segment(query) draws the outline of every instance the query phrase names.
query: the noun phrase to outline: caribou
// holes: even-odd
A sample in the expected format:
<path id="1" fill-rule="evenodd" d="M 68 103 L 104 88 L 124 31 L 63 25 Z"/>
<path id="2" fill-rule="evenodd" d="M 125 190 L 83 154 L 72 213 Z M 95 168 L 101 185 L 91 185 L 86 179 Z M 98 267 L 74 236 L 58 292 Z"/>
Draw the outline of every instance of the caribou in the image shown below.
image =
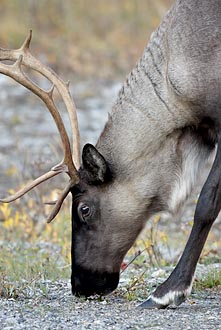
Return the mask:
<path id="1" fill-rule="evenodd" d="M 30 49 L 31 33 L 27 38 L 21 48 L 14 50 L 0 48 L 0 72 L 12 78 L 40 97 L 47 107 L 56 123 L 63 144 L 64 158 L 60 163 L 13 195 L 2 199 L 1 202 L 10 202 L 20 197 L 41 183 L 65 171 L 69 177 L 69 181 L 54 206 L 47 220 L 49 222 L 57 215 L 67 194 L 72 193 L 72 272 L 71 281 L 73 294 L 78 296 L 103 295 L 110 293 L 117 287 L 122 260 L 151 216 L 159 212 L 165 211 L 173 213 L 177 212 L 189 195 L 207 159 L 215 152 L 215 157 L 209 174 L 203 186 L 197 202 L 192 229 L 183 253 L 176 266 L 167 280 L 158 287 L 140 306 L 147 308 L 164 308 L 168 306 L 181 304 L 191 292 L 192 285 L 196 266 L 211 227 L 221 208 L 221 7 L 220 0 L 177 0 L 165 16 L 157 30 L 153 34 L 141 57 L 123 85 L 114 104 L 108 120 L 95 146 L 87 143 L 83 148 L 80 162 L 80 145 L 75 106 L 70 94 L 68 85 L 51 70 L 32 55 Z M 72 146 L 54 99 L 54 88 L 58 91 L 63 99 L 70 118 L 73 137 Z M 52 83 L 51 89 L 47 91 L 36 85 L 24 71 L 24 67 L 37 71 Z M 13 61 L 10 65 L 5 60 Z"/>

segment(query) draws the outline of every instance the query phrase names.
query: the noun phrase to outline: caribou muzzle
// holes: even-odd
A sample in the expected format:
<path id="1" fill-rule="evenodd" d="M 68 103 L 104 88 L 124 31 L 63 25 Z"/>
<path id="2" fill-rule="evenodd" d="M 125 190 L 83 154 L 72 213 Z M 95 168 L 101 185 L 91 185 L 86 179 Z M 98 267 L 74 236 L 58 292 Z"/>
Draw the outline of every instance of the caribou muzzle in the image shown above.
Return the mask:
<path id="1" fill-rule="evenodd" d="M 119 273 L 114 273 L 102 272 L 104 273 L 93 272 L 86 270 L 82 268 L 77 268 L 79 269 L 75 269 L 72 273 L 72 277 L 71 281 L 72 285 L 72 293 L 76 295 L 77 296 L 83 296 L 88 297 L 92 295 L 98 294 L 99 295 L 106 295 L 110 293 L 114 290 L 115 290 L 118 284 L 119 280 Z"/>

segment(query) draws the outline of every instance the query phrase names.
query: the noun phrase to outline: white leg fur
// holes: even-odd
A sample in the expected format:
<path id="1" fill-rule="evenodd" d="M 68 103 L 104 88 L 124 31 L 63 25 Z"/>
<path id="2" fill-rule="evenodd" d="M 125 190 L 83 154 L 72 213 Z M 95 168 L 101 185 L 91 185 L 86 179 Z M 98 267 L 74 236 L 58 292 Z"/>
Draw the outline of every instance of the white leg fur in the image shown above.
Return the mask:
<path id="1" fill-rule="evenodd" d="M 187 297 L 191 294 L 193 282 L 193 278 L 189 287 L 182 291 L 173 291 L 171 290 L 163 296 L 161 297 L 155 297 L 154 294 L 151 295 L 147 298 L 153 300 L 157 305 L 166 306 L 170 305 L 170 304 L 174 305 L 173 304 L 177 305 L 176 301 L 180 300 L 179 299 L 179 297 Z"/>

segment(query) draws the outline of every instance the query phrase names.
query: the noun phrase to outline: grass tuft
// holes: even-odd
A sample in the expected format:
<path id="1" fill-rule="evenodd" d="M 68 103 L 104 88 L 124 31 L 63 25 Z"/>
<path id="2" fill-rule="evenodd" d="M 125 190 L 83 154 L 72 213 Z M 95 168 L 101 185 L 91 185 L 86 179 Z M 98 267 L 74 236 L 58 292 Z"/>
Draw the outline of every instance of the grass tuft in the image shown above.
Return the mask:
<path id="1" fill-rule="evenodd" d="M 194 289 L 196 290 L 213 289 L 217 288 L 221 288 L 221 269 L 214 269 L 214 267 L 211 271 L 210 269 L 207 274 L 201 278 L 195 280 L 194 285 Z"/>

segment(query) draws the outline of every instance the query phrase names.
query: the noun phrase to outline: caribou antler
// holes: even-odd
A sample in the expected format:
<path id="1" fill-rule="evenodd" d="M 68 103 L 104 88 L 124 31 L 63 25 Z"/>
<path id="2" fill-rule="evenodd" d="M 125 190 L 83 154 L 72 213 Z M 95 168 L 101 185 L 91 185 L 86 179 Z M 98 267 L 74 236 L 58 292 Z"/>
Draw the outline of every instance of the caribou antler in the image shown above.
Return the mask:
<path id="1" fill-rule="evenodd" d="M 80 165 L 80 141 L 75 104 L 72 99 L 69 90 L 69 84 L 60 79 L 54 71 L 43 64 L 31 54 L 30 49 L 29 50 L 32 34 L 31 30 L 28 36 L 20 49 L 11 50 L 0 48 L 0 61 L 9 60 L 14 62 L 14 64 L 10 65 L 0 62 L 0 73 L 4 74 L 12 78 L 20 84 L 24 86 L 37 95 L 44 102 L 51 114 L 55 122 L 61 138 L 64 151 L 64 156 L 63 160 L 49 171 L 24 187 L 16 193 L 4 199 L 0 199 L 0 202 L 9 203 L 21 197 L 26 193 L 41 183 L 63 172 L 67 173 L 70 178 L 69 182 L 55 204 L 55 205 L 47 219 L 47 222 L 51 222 L 58 213 L 63 202 L 69 192 L 71 187 L 79 180 L 77 169 Z M 69 139 L 68 135 L 61 117 L 53 100 L 53 91 L 56 88 L 62 98 L 67 109 L 71 125 L 73 145 L 73 158 Z M 38 72 L 45 77 L 52 83 L 52 87 L 49 91 L 45 91 L 33 82 L 22 70 L 22 66 L 24 66 Z"/>

